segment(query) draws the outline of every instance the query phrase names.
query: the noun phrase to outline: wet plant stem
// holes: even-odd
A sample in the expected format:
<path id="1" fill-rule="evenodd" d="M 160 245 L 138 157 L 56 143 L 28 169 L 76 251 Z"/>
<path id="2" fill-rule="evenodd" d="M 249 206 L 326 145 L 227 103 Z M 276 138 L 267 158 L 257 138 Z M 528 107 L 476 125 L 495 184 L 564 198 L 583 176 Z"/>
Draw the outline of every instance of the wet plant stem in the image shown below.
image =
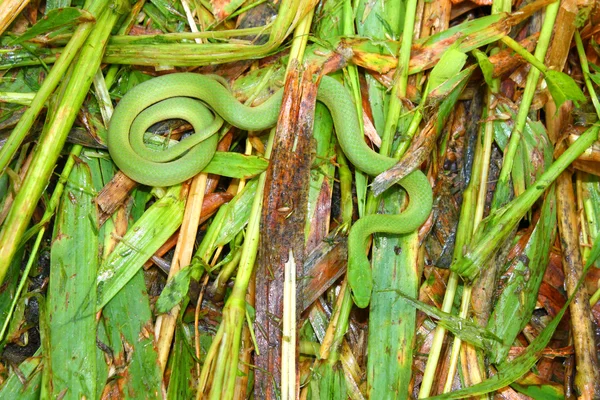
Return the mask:
<path id="1" fill-rule="evenodd" d="M 468 281 L 474 280 L 478 275 L 481 269 L 490 258 L 501 243 L 505 240 L 507 235 L 545 191 L 568 166 L 574 161 L 590 146 L 597 140 L 600 126 L 596 125 L 589 128 L 538 178 L 536 182 L 525 191 L 496 213 L 490 216 L 489 228 L 484 235 L 475 235 L 474 240 L 464 257 L 453 263 L 451 269 L 458 273 Z"/>
<path id="2" fill-rule="evenodd" d="M 576 30 L 574 34 L 577 51 L 580 59 L 580 63 L 583 74 L 584 80 L 590 96 L 593 105 L 600 119 L 600 103 L 597 96 L 591 81 L 589 77 L 590 73 L 587 59 L 579 31 Z M 590 298 L 590 305 L 593 307 L 600 299 L 600 287 Z"/>
<path id="3" fill-rule="evenodd" d="M 521 101 L 516 121 L 510 137 L 509 143 L 505 152 L 498 185 L 501 190 L 495 192 L 492 207 L 495 209 L 500 207 L 508 201 L 502 193 L 507 193 L 501 189 L 507 186 L 509 181 L 520 139 L 526 123 L 530 108 L 538 83 L 541 71 L 537 68 L 532 68 L 528 75 L 524 92 Z M 535 59 L 542 63 L 547 52 L 554 27 L 554 23 L 560 6 L 560 2 L 554 2 L 547 6 L 544 21 L 536 48 L 535 53 Z M 512 47 L 514 41 L 506 36 L 501 41 L 531 62 L 532 60 L 527 53 Z M 515 195 L 519 194 L 523 191 L 515 189 Z"/>

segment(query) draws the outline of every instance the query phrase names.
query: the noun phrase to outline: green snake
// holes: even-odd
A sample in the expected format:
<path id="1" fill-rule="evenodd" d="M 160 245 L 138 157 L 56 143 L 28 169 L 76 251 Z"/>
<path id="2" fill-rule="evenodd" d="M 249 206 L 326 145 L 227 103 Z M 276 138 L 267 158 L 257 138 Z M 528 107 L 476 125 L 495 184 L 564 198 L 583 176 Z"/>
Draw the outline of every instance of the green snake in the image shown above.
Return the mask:
<path id="1" fill-rule="evenodd" d="M 216 149 L 218 135 L 214 134 L 219 128 L 223 120 L 236 127 L 246 130 L 261 130 L 273 127 L 277 122 L 282 100 L 283 90 L 278 91 L 260 106 L 249 107 L 238 102 L 227 88 L 213 78 L 191 73 L 174 73 L 149 80 L 129 90 L 119 103 L 112 116 L 108 132 L 108 148 L 113 161 L 129 177 L 143 184 L 155 186 L 170 186 L 186 180 L 200 172 L 210 161 Z M 405 211 L 398 215 L 371 215 L 360 218 L 351 228 L 348 239 L 348 261 L 347 276 L 356 306 L 367 307 L 372 289 L 372 273 L 366 252 L 369 236 L 374 233 L 402 234 L 414 231 L 427 219 L 432 207 L 432 191 L 426 176 L 419 170 L 414 170 L 398 183 L 407 191 L 410 201 Z M 348 90 L 333 78 L 325 76 L 321 80 L 316 98 L 329 109 L 332 116 L 339 144 L 347 157 L 356 168 L 372 176 L 377 175 L 395 165 L 397 160 L 377 153 L 368 146 L 362 137 L 355 106 Z M 156 122 L 172 118 L 183 119 L 192 124 L 196 133 L 164 151 L 156 151 L 144 145 L 143 136 L 148 127 Z M 208 111 L 204 104 L 208 105 L 215 113 Z"/>

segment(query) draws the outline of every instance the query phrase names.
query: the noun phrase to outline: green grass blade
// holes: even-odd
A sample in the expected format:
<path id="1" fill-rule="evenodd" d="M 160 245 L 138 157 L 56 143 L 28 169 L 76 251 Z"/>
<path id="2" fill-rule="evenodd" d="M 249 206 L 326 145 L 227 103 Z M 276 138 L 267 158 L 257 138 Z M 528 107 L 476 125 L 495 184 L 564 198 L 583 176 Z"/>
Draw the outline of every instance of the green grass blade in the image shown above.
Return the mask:
<path id="1" fill-rule="evenodd" d="M 19 364 L 19 371 L 26 377 L 26 381 L 23 383 L 15 372 L 9 375 L 0 388 L 0 398 L 5 399 L 34 400 L 38 400 L 40 397 L 40 391 L 42 380 L 41 358 L 38 350 L 38 355 L 30 358 Z"/>
<path id="2" fill-rule="evenodd" d="M 96 354 L 96 383 L 97 381 L 96 390 L 97 388 L 96 398 L 100 399 L 105 388 L 105 383 L 107 382 L 109 375 L 109 366 L 106 361 L 107 354 L 103 345 L 107 345 L 108 347 L 109 341 L 103 324 L 98 322 L 97 326 L 96 339 L 97 343 Z"/>
<path id="3" fill-rule="evenodd" d="M 259 156 L 254 156 L 231 152 L 216 152 L 212 159 L 202 172 L 228 177 L 240 179 L 249 179 L 265 171 L 268 165 L 268 160 Z"/>
<path id="4" fill-rule="evenodd" d="M 375 235 L 373 243 L 373 258 L 372 262 L 374 289 L 371 299 L 368 343 L 367 376 L 367 390 L 369 398 L 403 398 L 408 396 L 412 370 L 412 344 L 414 335 L 416 311 L 396 294 L 395 289 L 415 293 L 418 287 L 415 264 L 416 256 L 418 252 L 417 235 L 396 236 L 392 235 Z M 406 133 L 412 115 L 399 119 L 402 112 L 407 110 L 402 106 L 400 99 L 406 96 L 408 68 L 400 68 L 395 77 L 397 81 L 390 96 L 383 86 L 368 76 L 368 88 L 375 127 L 382 137 L 380 152 L 384 154 L 390 154 L 394 136 L 398 133 Z M 413 31 L 414 15 L 414 2 L 378 2 L 374 4 L 362 0 L 357 10 L 356 19 L 358 33 L 373 38 L 400 38 L 404 24 L 408 24 L 406 29 Z M 403 197 L 397 189 L 382 195 L 382 212 L 394 214 L 400 212 Z M 406 60 L 410 57 L 411 35 L 404 35 L 402 43 L 403 49 L 395 48 L 392 55 L 399 58 L 401 65 L 409 65 Z M 370 194 L 364 213 L 372 213 L 378 202 Z M 399 255 L 395 250 L 399 248 L 403 249 Z M 396 279 L 401 275 L 404 279 Z"/>
<path id="5" fill-rule="evenodd" d="M 511 384 L 514 389 L 530 397 L 535 400 L 561 400 L 565 399 L 564 386 L 558 383 L 546 380 L 532 374 L 527 374 L 524 378 Z"/>
<path id="6" fill-rule="evenodd" d="M 563 307 L 554 318 L 531 343 L 523 353 L 512 360 L 504 363 L 499 366 L 496 375 L 482 382 L 467 388 L 437 396 L 431 397 L 428 399 L 456 399 L 485 394 L 505 387 L 514 382 L 529 371 L 535 364 L 541 356 L 541 352 L 546 346 L 552 337 L 562 318 L 574 297 L 575 296 L 571 296 Z M 597 245 L 597 255 L 600 255 L 600 245 Z M 577 287 L 579 287 L 584 280 L 580 280 Z M 586 272 L 590 264 L 588 263 L 585 268 Z M 575 289 L 574 293 L 578 292 Z"/>
<path id="7" fill-rule="evenodd" d="M 98 288 L 97 309 L 100 309 L 113 298 L 116 294 L 137 272 L 154 253 L 175 231 L 181 224 L 183 217 L 185 202 L 180 196 L 181 185 L 170 188 L 164 196 L 150 207 L 138 221 L 130 228 L 111 254 L 102 264 L 98 272 L 98 278 L 97 282 Z"/>
<path id="8" fill-rule="evenodd" d="M 600 238 L 596 238 L 593 245 L 591 250 L 587 261 L 584 268 L 587 272 L 587 270 L 598 258 L 600 258 Z"/>
<path id="9" fill-rule="evenodd" d="M 156 311 L 162 314 L 167 313 L 184 300 L 190 288 L 190 281 L 192 276 L 196 282 L 207 268 L 208 270 L 208 265 L 204 263 L 201 264 L 192 260 L 192 263 L 181 268 L 167 283 L 156 303 Z"/>
<path id="10" fill-rule="evenodd" d="M 6 167 L 12 158 L 39 114 L 44 105 L 65 74 L 69 66 L 88 37 L 94 26 L 94 22 L 88 22 L 79 26 L 66 47 L 64 48 L 60 58 L 55 64 L 41 86 L 30 106 L 20 119 L 17 125 L 14 129 L 10 139 L 4 145 L 0 151 L 0 171 L 4 171 Z M 108 0 L 94 2 L 94 6 L 88 10 L 94 15 L 98 16 L 107 5 Z M 14 61 L 9 57 L 7 62 L 9 67 L 14 67 Z M 8 52 L 6 56 L 10 56 Z"/>
<path id="11" fill-rule="evenodd" d="M 195 385 L 195 378 L 192 372 L 194 370 L 195 360 L 193 356 L 193 350 L 189 342 L 192 340 L 192 334 L 190 329 L 181 324 L 177 330 L 176 328 L 175 335 L 174 344 L 169 358 L 168 369 L 170 373 L 169 383 L 167 395 L 167 399 L 190 399 L 194 398 L 194 394 L 193 389 Z"/>
<path id="12" fill-rule="evenodd" d="M 6 326 L 8 321 L 6 319 L 11 317 L 12 302 L 17 294 L 17 284 L 19 283 L 21 262 L 22 262 L 24 248 L 16 252 L 17 253 L 9 268 L 4 284 L 0 288 L 0 327 Z M 0 340 L 3 340 L 3 332 L 0 336 Z"/>
<path id="13" fill-rule="evenodd" d="M 63 396 L 68 399 L 92 398 L 96 396 L 96 355 L 95 282 L 98 263 L 98 230 L 96 210 L 93 200 L 94 191 L 88 166 L 82 163 L 76 165 L 70 176 L 70 184 L 63 196 L 57 219 L 51 253 L 51 266 L 47 304 L 49 325 L 50 349 L 49 359 L 51 363 L 44 371 L 48 376 L 51 397 Z"/>
<path id="14" fill-rule="evenodd" d="M 522 193 L 529 187 L 535 184 L 535 180 L 539 177 L 544 170 L 548 168 L 552 161 L 553 153 L 553 146 L 551 145 L 545 128 L 540 121 L 534 121 L 527 118 L 526 122 L 523 127 L 521 140 L 518 145 L 518 150 L 515 154 L 513 170 L 511 172 L 513 188 L 516 193 Z M 510 116 L 512 118 L 508 121 L 494 121 L 494 137 L 499 147 L 504 148 L 508 147 L 509 140 L 513 126 L 509 121 L 513 121 L 517 118 L 517 114 L 512 108 L 505 104 L 501 104 L 497 108 L 498 115 Z M 510 186 L 505 185 L 497 188 L 499 194 L 495 196 L 495 201 L 500 201 L 499 205 L 505 203 L 510 195 Z"/>
<path id="15" fill-rule="evenodd" d="M 468 83 L 475 69 L 473 65 L 464 69 L 438 87 L 433 89 L 429 94 L 429 101 L 435 103 L 439 102 L 436 126 L 436 132 L 442 132 L 445 123 L 455 107 L 460 95 Z"/>
<path id="16" fill-rule="evenodd" d="M 119 393 L 119 398 L 128 399 L 135 398 L 160 399 L 162 395 L 162 375 L 158 363 L 158 355 L 154 343 L 155 338 L 153 324 L 153 317 L 142 271 L 138 271 L 128 283 L 107 303 L 102 312 L 103 324 L 98 328 L 98 339 L 104 334 L 104 343 L 111 347 L 112 367 L 118 369 L 120 373 L 109 381 L 105 389 L 104 384 L 108 370 L 108 366 L 104 361 L 105 355 L 101 352 L 102 365 L 98 365 L 98 375 L 105 380 L 99 381 L 100 391 L 107 390 L 112 394 Z M 107 158 L 95 157 L 90 159 L 86 158 L 91 170 L 95 191 L 99 191 L 115 172 L 113 164 Z M 112 240 L 114 222 L 109 218 L 100 231 L 104 241 Z M 136 202 L 132 208 L 144 210 L 146 202 Z M 102 366 L 107 371 L 102 371 Z"/>
<path id="17" fill-rule="evenodd" d="M 370 307 L 367 370 L 368 389 L 370 398 L 386 398 L 390 393 L 394 393 L 393 398 L 405 398 L 409 395 L 412 370 L 413 341 L 416 325 L 416 310 L 397 294 L 397 290 L 416 296 L 419 284 L 416 263 L 418 256 L 418 234 L 409 234 L 400 236 L 376 235 L 374 239 L 373 256 L 373 293 Z M 399 212 L 403 196 L 397 191 L 384 194 L 384 208 L 386 213 Z M 403 249 L 398 254 L 395 250 L 399 248 Z"/>
<path id="18" fill-rule="evenodd" d="M 537 302 L 538 292 L 549 258 L 550 250 L 556 230 L 556 200 L 552 189 L 545 200 L 539 220 L 521 254 L 516 259 L 516 265 L 511 265 L 507 283 L 503 283 L 503 290 L 493 310 L 488 323 L 488 330 L 503 340 L 492 343 L 491 354 L 492 361 L 497 364 L 502 362 L 506 359 L 509 350 L 515 339 L 530 319 Z"/>
<path id="19" fill-rule="evenodd" d="M 48 0 L 46 3 L 46 11 L 49 15 L 49 11 L 56 9 L 65 7 L 69 7 L 71 4 L 71 0 Z"/>
<path id="20" fill-rule="evenodd" d="M 488 331 L 471 321 L 452 314 L 441 311 L 437 308 L 417 300 L 399 291 L 398 295 L 402 296 L 411 306 L 416 308 L 428 315 L 439 320 L 439 325 L 450 331 L 462 340 L 482 349 L 487 349 L 493 342 L 499 342 L 499 339 L 492 333 Z"/>
<path id="21" fill-rule="evenodd" d="M 63 8 L 58 10 L 53 10 L 47 13 L 46 17 L 38 22 L 17 38 L 10 42 L 10 45 L 18 44 L 33 38 L 39 35 L 44 35 L 51 34 L 52 31 L 74 26 L 83 23 L 92 23 L 96 21 L 92 14 L 82 9 L 74 8 Z"/>
<path id="22" fill-rule="evenodd" d="M 154 344 L 155 339 L 152 314 L 143 274 L 140 269 L 133 277 L 106 305 L 103 310 L 104 321 L 115 360 L 119 363 L 118 367 L 122 367 L 121 374 L 117 381 L 121 399 L 162 399 L 162 376 L 158 361 L 158 354 Z"/>
<path id="23" fill-rule="evenodd" d="M 313 137 L 316 147 L 309 185 L 307 212 L 305 228 L 305 236 L 306 240 L 315 240 L 315 237 L 310 235 L 312 230 L 317 237 L 318 242 L 327 234 L 328 223 L 325 225 L 322 220 L 323 206 L 319 203 L 330 203 L 331 194 L 333 189 L 333 179 L 335 172 L 335 166 L 329 161 L 335 154 L 335 145 L 332 144 L 333 124 L 330 114 L 326 107 L 318 102 L 315 109 Z M 307 251 L 317 244 L 318 243 L 307 243 Z"/>
<path id="24" fill-rule="evenodd" d="M 347 399 L 346 386 L 343 371 L 339 366 L 340 365 L 333 366 L 328 363 L 323 363 L 313 370 L 313 376 L 310 382 L 308 399 L 312 400 L 337 399 Z"/>
<path id="25" fill-rule="evenodd" d="M 592 175 L 587 175 L 582 181 L 582 196 L 588 228 L 588 242 L 593 243 L 600 235 L 600 178 Z M 586 261 L 589 256 L 589 248 L 582 248 L 582 253 Z"/>

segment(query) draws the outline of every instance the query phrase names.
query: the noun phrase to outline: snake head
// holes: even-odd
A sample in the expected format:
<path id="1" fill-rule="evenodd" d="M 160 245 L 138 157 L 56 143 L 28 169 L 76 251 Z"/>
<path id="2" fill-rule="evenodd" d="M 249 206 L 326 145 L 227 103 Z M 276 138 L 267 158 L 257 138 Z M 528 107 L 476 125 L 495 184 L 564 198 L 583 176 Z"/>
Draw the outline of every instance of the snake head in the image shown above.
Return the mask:
<path id="1" fill-rule="evenodd" d="M 348 261 L 348 266 L 347 273 L 348 283 L 351 289 L 353 301 L 360 308 L 366 308 L 369 304 L 373 285 L 370 265 L 365 256 L 366 264 L 360 260 L 350 258 Z"/>

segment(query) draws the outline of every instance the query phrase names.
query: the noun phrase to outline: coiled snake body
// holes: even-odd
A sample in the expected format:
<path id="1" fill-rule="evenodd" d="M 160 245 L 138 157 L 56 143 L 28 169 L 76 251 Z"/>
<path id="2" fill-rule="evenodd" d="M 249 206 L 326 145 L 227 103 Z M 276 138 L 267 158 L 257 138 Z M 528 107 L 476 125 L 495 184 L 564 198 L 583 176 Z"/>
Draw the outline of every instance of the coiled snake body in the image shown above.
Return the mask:
<path id="1" fill-rule="evenodd" d="M 179 183 L 190 178 L 201 171 L 210 161 L 215 151 L 218 138 L 215 134 L 222 122 L 221 118 L 232 125 L 245 130 L 262 130 L 272 127 L 276 124 L 281 104 L 283 90 L 279 91 L 264 103 L 256 107 L 245 106 L 238 102 L 228 90 L 216 80 L 202 75 L 190 73 L 176 73 L 152 79 L 132 88 L 118 104 L 112 117 L 108 133 L 108 146 L 111 157 L 120 169 L 131 178 L 141 183 L 154 186 L 168 186 Z M 426 177 L 420 170 L 415 170 L 398 183 L 408 192 L 410 202 L 404 212 L 397 215 L 371 215 L 361 218 L 352 226 L 348 239 L 348 279 L 355 302 L 359 307 L 367 307 L 373 285 L 369 261 L 365 252 L 369 236 L 376 232 L 399 234 L 412 232 L 426 220 L 432 208 L 432 191 Z M 377 175 L 395 165 L 398 160 L 380 155 L 367 146 L 362 136 L 354 104 L 348 90 L 333 78 L 325 76 L 321 80 L 317 97 L 329 110 L 332 116 L 339 144 L 347 157 L 356 168 L 372 176 Z M 193 125 L 196 133 L 182 141 L 176 146 L 163 151 L 150 150 L 143 142 L 144 131 L 155 122 L 172 118 L 184 119 Z M 200 102 L 192 99 L 200 100 L 214 110 L 214 115 Z"/>

